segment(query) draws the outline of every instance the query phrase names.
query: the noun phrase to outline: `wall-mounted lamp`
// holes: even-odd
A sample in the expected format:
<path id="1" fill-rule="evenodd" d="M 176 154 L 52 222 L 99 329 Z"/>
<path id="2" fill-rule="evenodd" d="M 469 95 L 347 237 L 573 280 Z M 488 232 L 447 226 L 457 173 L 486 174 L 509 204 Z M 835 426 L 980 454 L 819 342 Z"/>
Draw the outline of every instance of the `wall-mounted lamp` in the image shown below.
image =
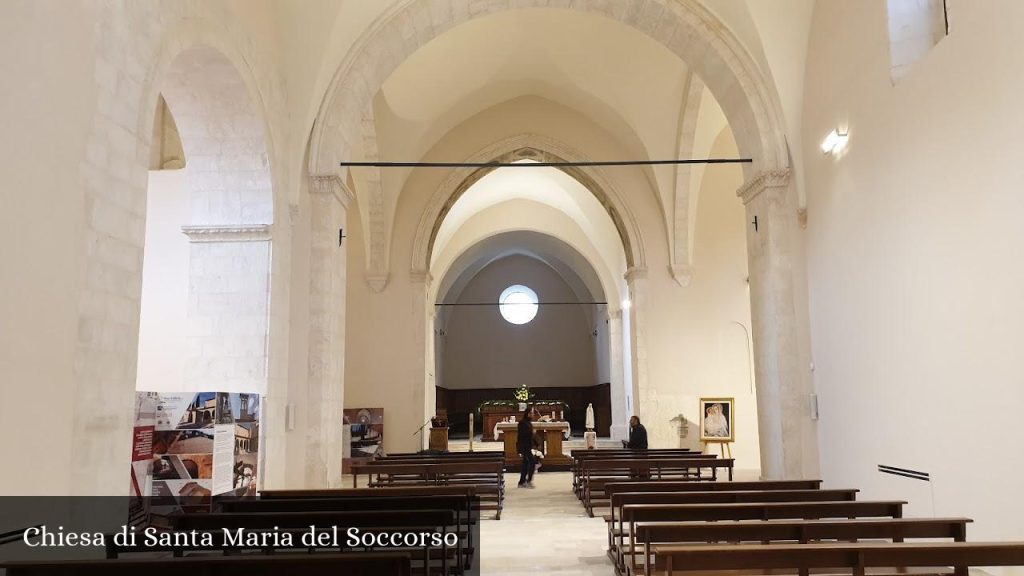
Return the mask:
<path id="1" fill-rule="evenodd" d="M 631 308 L 631 301 L 628 299 L 626 299 L 622 301 L 622 308 L 623 310 L 627 310 Z"/>
<path id="2" fill-rule="evenodd" d="M 834 129 L 826 136 L 821 145 L 822 152 L 827 155 L 832 154 L 834 155 L 839 153 L 846 147 L 849 138 L 848 131 L 841 131 L 838 129 Z"/>

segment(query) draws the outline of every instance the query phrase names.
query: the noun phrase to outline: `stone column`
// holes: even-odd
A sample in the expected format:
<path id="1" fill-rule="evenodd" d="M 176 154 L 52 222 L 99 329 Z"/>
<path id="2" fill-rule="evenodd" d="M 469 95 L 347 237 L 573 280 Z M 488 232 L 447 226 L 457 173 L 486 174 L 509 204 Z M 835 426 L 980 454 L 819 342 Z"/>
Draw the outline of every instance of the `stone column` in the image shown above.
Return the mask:
<path id="1" fill-rule="evenodd" d="M 799 369 L 799 344 L 794 296 L 794 280 L 793 261 L 799 226 L 789 170 L 760 172 L 737 191 L 746 206 L 747 226 L 747 243 L 755 374 L 756 378 L 762 478 L 767 479 L 800 478 L 804 476 L 805 441 L 816 432 L 808 410 L 809 383 Z"/>
<path id="2" fill-rule="evenodd" d="M 413 372 L 410 376 L 412 383 L 412 405 L 421 407 L 413 413 L 419 414 L 418 421 L 412 424 L 414 431 L 436 413 L 436 390 L 434 380 L 433 331 L 434 307 L 429 300 L 429 292 L 432 278 L 428 271 L 416 270 L 411 272 L 412 299 L 410 303 L 415 333 L 413 350 L 423 355 L 413 363 Z M 429 425 L 415 438 L 417 450 L 428 448 Z"/>
<path id="3" fill-rule="evenodd" d="M 630 306 L 628 310 L 631 334 L 633 405 L 632 415 L 636 415 L 643 419 L 652 412 L 647 384 L 648 378 L 648 355 L 645 343 L 645 335 L 646 329 L 645 318 L 652 312 L 648 310 L 648 301 L 647 272 L 646 268 L 632 267 L 626 271 L 624 277 L 627 282 L 629 293 Z"/>
<path id="4" fill-rule="evenodd" d="M 627 414 L 623 351 L 623 347 L 628 344 L 623 341 L 622 320 L 622 309 L 613 309 L 608 312 L 609 336 L 609 346 L 611 402 L 612 412 L 611 437 L 615 439 L 628 439 L 628 422 L 629 414 Z"/>
<path id="5" fill-rule="evenodd" d="M 311 205 L 310 309 L 308 376 L 304 409 L 307 414 L 304 483 L 306 488 L 335 488 L 341 486 L 341 472 L 344 375 L 347 242 L 340 237 L 347 220 L 347 210 L 352 194 L 337 176 L 313 176 L 310 183 Z"/>

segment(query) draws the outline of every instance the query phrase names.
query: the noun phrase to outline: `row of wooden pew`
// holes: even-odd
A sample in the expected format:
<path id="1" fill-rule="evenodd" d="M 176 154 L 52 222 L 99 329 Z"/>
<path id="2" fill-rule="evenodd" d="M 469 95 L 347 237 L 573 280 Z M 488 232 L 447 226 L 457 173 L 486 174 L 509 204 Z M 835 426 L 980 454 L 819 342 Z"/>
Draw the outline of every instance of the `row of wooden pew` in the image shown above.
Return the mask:
<path id="1" fill-rule="evenodd" d="M 600 495 L 606 483 L 629 479 L 680 480 L 718 480 L 718 469 L 725 469 L 729 481 L 733 480 L 734 460 L 684 449 L 652 449 L 648 450 L 612 449 L 595 450 L 573 450 L 571 454 L 572 462 L 571 467 L 574 492 L 583 503 L 589 515 L 593 516 L 594 506 L 607 503 Z"/>
<path id="2" fill-rule="evenodd" d="M 353 489 L 360 484 L 360 478 L 365 476 L 364 486 L 371 488 L 413 486 L 473 486 L 482 510 L 495 510 L 495 519 L 500 519 L 504 504 L 505 488 L 504 476 L 505 464 L 504 453 L 497 451 L 433 454 L 404 453 L 378 457 L 368 462 L 353 464 L 351 468 Z"/>
<path id="3" fill-rule="evenodd" d="M 280 575 L 290 573 L 308 575 L 346 574 L 359 575 L 462 576 L 479 573 L 479 502 L 473 485 L 417 486 L 325 490 L 286 490 L 261 492 L 258 498 L 225 499 L 214 501 L 215 511 L 207 513 L 173 513 L 161 519 L 165 534 L 210 534 L 209 544 L 153 546 L 140 540 L 134 545 L 118 545 L 113 538 L 106 539 L 106 560 L 17 562 L 0 564 L 0 571 L 12 576 L 32 576 L 113 574 L 117 575 L 224 574 Z M 453 540 L 425 538 L 416 546 L 351 544 L 346 537 L 347 528 L 357 527 L 361 534 L 451 534 Z M 241 528 L 247 534 L 274 534 L 264 541 L 240 544 L 228 541 L 224 530 L 231 532 Z M 301 539 L 313 529 L 322 534 L 331 534 L 337 526 L 339 538 L 335 541 L 309 544 Z M 291 534 L 291 543 L 283 543 L 283 534 Z"/>
<path id="4" fill-rule="evenodd" d="M 608 554 L 619 575 L 666 575 L 725 570 L 756 573 L 779 570 L 804 576 L 810 573 L 903 574 L 914 568 L 914 573 L 967 575 L 968 566 L 1024 566 L 1024 543 L 967 543 L 968 518 L 903 518 L 904 501 L 857 500 L 857 489 L 822 489 L 820 480 L 729 482 L 705 481 L 694 475 L 666 480 L 636 476 L 607 479 L 599 484 L 581 474 L 574 489 L 583 500 L 589 489 L 586 507 L 607 506 Z M 598 454 L 604 450 L 591 450 L 594 454 L 580 457 L 580 471 L 586 470 L 588 461 L 631 460 L 660 457 L 655 450 L 638 458 L 625 453 Z"/>

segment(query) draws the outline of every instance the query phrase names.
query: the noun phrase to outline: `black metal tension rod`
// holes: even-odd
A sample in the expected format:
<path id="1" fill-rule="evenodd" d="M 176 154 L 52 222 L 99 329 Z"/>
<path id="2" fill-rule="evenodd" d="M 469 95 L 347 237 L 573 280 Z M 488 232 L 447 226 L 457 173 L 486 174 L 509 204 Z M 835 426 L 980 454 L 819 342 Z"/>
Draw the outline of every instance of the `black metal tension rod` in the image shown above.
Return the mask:
<path id="1" fill-rule="evenodd" d="M 528 305 L 542 306 L 563 305 L 607 305 L 607 302 L 540 302 L 536 303 L 526 302 L 509 302 L 503 304 L 499 302 L 470 302 L 468 303 L 436 303 L 435 306 L 505 306 Z"/>
<path id="2" fill-rule="evenodd" d="M 511 168 L 564 167 L 634 166 L 657 165 L 714 164 L 752 163 L 752 158 L 711 158 L 707 159 L 682 159 L 648 160 L 598 161 L 511 162 L 340 162 L 341 167 L 367 167 L 390 168 L 398 167 L 449 168 L 492 168 L 507 167 Z"/>

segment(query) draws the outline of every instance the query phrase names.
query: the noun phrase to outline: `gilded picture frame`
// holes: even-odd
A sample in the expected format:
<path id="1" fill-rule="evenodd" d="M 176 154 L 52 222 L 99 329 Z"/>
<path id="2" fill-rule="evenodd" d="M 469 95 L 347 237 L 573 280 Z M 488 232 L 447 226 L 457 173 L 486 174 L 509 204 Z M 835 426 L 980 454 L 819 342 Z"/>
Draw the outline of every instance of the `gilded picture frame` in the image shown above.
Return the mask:
<path id="1" fill-rule="evenodd" d="M 699 403 L 700 441 L 707 443 L 722 443 L 735 441 L 735 398 L 713 397 L 701 397 Z"/>

